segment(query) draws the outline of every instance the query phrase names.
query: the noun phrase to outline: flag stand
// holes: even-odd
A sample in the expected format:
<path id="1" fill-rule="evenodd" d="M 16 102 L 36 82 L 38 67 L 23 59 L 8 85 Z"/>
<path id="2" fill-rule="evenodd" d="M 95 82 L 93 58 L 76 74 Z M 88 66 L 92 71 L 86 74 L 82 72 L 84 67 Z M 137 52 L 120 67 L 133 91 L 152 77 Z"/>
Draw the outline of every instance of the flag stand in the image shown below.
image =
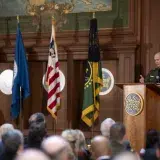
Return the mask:
<path id="1" fill-rule="evenodd" d="M 91 132 L 92 134 L 91 136 L 93 139 L 94 135 L 94 112 L 93 110 L 92 123 Z M 95 111 L 95 106 L 94 109 Z"/>
<path id="2" fill-rule="evenodd" d="M 58 120 L 54 119 L 54 134 L 56 134 L 56 131 L 57 121 Z"/>
<path id="3" fill-rule="evenodd" d="M 20 109 L 19 122 L 19 127 L 22 132 L 23 129 L 23 106 L 22 93 L 22 88 L 20 86 Z"/>

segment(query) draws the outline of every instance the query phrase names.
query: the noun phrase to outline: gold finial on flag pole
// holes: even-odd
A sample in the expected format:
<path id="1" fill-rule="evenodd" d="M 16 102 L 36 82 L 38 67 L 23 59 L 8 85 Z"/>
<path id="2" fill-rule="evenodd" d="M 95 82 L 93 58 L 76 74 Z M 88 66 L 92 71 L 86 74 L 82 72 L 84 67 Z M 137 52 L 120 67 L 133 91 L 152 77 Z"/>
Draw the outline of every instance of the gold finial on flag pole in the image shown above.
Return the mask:
<path id="1" fill-rule="evenodd" d="M 56 21 L 53 15 L 52 17 L 52 24 L 55 25 Z"/>
<path id="2" fill-rule="evenodd" d="M 94 20 L 95 16 L 95 12 L 92 13 L 92 17 Z"/>
<path id="3" fill-rule="evenodd" d="M 17 21 L 19 24 L 19 16 L 17 14 Z"/>

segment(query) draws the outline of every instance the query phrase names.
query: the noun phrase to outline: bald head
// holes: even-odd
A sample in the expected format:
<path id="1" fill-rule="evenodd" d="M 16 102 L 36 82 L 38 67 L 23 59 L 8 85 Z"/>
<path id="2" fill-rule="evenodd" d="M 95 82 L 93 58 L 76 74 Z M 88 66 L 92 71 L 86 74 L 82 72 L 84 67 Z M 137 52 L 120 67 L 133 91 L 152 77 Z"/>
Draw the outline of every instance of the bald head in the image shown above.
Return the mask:
<path id="1" fill-rule="evenodd" d="M 49 158 L 42 152 L 38 150 L 33 149 L 30 149 L 26 150 L 21 154 L 17 157 L 16 158 L 15 160 L 37 160 L 35 159 L 40 160 L 49 160 Z"/>
<path id="2" fill-rule="evenodd" d="M 122 153 L 115 157 L 113 160 L 140 160 L 139 156 L 136 154 L 129 152 L 126 152 Z"/>
<path id="3" fill-rule="evenodd" d="M 159 52 L 155 54 L 154 57 L 155 63 L 157 67 L 160 67 L 160 52 Z"/>
<path id="4" fill-rule="evenodd" d="M 110 147 L 109 139 L 103 136 L 97 136 L 93 138 L 91 142 L 91 145 L 92 153 L 94 157 L 95 158 L 97 159 L 98 157 L 106 155 L 110 155 L 110 149 L 109 145 Z"/>
<path id="5" fill-rule="evenodd" d="M 52 159 L 60 159 L 64 160 L 67 159 L 67 152 L 66 148 L 68 148 L 69 144 L 66 140 L 59 136 L 53 136 L 49 137 L 42 142 L 42 148 L 46 153 L 52 157 Z"/>

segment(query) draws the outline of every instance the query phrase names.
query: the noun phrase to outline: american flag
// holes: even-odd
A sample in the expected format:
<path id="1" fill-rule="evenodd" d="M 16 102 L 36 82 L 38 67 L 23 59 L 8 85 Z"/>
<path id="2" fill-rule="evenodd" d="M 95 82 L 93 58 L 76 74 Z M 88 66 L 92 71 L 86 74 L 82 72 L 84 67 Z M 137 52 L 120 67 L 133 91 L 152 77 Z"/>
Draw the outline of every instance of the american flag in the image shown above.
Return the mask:
<path id="1" fill-rule="evenodd" d="M 56 43 L 55 40 L 55 29 L 53 25 L 52 26 L 52 31 L 50 43 L 49 54 L 48 59 L 48 63 L 46 75 L 46 82 L 48 85 L 48 93 L 47 108 L 48 110 L 55 119 L 57 118 L 57 112 L 60 106 L 60 82 L 59 65 L 58 56 Z"/>

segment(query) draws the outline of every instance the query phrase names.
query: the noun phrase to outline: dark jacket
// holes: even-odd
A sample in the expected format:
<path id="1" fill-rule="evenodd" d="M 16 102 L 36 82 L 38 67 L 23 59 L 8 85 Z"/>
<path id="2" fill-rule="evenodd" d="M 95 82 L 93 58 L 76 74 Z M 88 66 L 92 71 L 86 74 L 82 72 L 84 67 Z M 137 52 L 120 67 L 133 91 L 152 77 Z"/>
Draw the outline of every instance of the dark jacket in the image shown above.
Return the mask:
<path id="1" fill-rule="evenodd" d="M 160 69 L 158 68 L 154 68 L 156 69 L 151 70 L 147 75 L 144 80 L 145 83 L 158 83 L 160 82 L 160 75 L 159 76 L 160 72 L 159 74 Z M 158 81 L 159 81 L 159 82 L 158 82 Z"/>
<path id="2" fill-rule="evenodd" d="M 156 149 L 154 148 L 148 148 L 150 149 L 146 149 L 144 155 L 142 156 L 143 160 L 158 160 L 158 158 L 156 156 Z"/>

